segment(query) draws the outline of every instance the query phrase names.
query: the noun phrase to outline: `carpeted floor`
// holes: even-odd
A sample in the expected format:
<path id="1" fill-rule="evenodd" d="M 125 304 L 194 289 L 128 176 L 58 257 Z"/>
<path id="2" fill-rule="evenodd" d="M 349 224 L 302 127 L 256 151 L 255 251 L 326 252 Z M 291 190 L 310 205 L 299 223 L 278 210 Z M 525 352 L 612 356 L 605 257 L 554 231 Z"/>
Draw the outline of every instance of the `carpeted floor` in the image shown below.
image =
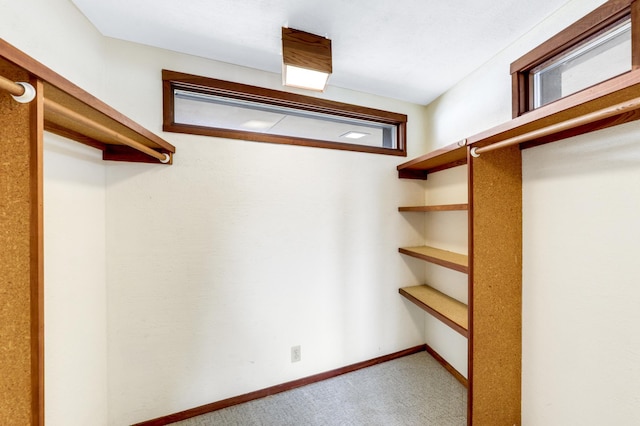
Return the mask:
<path id="1" fill-rule="evenodd" d="M 414 425 L 427 426 L 466 426 L 467 389 L 457 381 L 425 351 L 415 354 L 313 384 L 176 423 L 173 425 L 188 426 L 221 425 L 264 426 L 352 426 L 359 425 L 410 426 Z"/>

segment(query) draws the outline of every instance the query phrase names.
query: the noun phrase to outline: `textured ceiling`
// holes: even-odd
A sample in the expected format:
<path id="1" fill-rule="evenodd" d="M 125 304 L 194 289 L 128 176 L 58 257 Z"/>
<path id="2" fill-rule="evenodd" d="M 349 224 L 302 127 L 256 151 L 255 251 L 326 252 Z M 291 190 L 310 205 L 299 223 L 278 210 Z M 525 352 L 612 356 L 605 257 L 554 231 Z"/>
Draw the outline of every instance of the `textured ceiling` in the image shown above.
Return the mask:
<path id="1" fill-rule="evenodd" d="M 565 0 L 247 0 L 72 0 L 103 35 L 277 73 L 281 71 L 281 27 L 286 26 L 329 37 L 332 41 L 334 71 L 329 81 L 331 85 L 423 104 L 430 102 L 521 36 L 568 1 Z"/>

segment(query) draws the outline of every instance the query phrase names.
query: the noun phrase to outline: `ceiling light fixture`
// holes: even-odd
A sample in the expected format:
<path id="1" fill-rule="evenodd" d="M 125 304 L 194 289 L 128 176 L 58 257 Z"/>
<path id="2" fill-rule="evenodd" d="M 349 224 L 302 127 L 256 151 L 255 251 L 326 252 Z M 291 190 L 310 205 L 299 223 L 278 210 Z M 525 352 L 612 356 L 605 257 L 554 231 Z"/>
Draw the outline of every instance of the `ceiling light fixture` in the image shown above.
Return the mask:
<path id="1" fill-rule="evenodd" d="M 283 64 L 283 85 L 317 91 L 324 91 L 328 79 L 332 71 L 331 40 L 324 37 L 298 30 L 282 27 Z"/>

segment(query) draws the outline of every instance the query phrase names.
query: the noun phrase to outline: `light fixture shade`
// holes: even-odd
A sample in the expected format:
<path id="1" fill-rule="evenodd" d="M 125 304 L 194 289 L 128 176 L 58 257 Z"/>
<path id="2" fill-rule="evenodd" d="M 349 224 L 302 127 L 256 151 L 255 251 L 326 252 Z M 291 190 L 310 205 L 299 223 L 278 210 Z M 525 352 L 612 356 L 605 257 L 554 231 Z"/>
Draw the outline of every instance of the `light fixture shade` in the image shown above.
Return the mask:
<path id="1" fill-rule="evenodd" d="M 283 85 L 318 91 L 323 91 L 332 70 L 331 40 L 324 37 L 298 30 L 282 27 L 283 60 Z"/>

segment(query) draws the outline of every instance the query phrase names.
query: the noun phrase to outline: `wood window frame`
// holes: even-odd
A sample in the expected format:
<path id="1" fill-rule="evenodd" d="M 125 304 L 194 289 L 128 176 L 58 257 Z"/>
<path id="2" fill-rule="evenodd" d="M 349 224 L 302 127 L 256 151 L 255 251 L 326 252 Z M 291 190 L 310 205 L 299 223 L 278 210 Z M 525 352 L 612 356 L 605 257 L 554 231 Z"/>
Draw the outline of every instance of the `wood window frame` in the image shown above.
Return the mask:
<path id="1" fill-rule="evenodd" d="M 632 70 L 621 75 L 622 76 L 640 68 L 640 2 L 633 0 L 610 0 L 521 57 L 511 64 L 510 71 L 512 78 L 512 117 L 515 118 L 533 110 L 531 105 L 529 76 L 532 69 L 563 52 L 568 50 L 592 36 L 608 26 L 627 16 L 631 16 L 632 46 Z M 605 81 L 583 90 L 596 91 Z"/>
<path id="2" fill-rule="evenodd" d="M 406 131 L 407 115 L 308 96 L 188 74 L 163 69 L 162 73 L 163 85 L 163 131 L 245 140 L 250 141 L 295 145 L 400 156 L 406 156 Z M 294 137 L 239 130 L 176 123 L 174 115 L 174 93 L 176 89 L 186 90 L 191 92 L 214 95 L 313 112 L 321 113 L 397 126 L 397 148 L 377 147 Z"/>

